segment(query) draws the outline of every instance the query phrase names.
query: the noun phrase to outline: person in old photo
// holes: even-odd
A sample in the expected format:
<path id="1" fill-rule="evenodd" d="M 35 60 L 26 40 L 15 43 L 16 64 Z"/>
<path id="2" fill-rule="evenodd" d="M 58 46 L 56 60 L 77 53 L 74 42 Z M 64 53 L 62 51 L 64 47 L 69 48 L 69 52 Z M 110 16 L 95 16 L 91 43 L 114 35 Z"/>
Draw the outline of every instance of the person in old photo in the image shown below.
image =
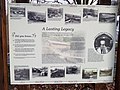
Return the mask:
<path id="1" fill-rule="evenodd" d="M 113 46 L 113 41 L 114 41 L 111 35 L 107 33 L 101 33 L 100 35 L 99 33 L 95 40 L 94 45 L 94 46 L 96 50 L 99 54 L 106 54 L 110 52 Z"/>
<path id="2" fill-rule="evenodd" d="M 105 40 L 101 40 L 100 42 L 100 46 L 97 50 L 99 53 L 104 54 L 108 53 L 109 51 L 109 47 L 105 46 L 105 42 L 106 44 Z"/>

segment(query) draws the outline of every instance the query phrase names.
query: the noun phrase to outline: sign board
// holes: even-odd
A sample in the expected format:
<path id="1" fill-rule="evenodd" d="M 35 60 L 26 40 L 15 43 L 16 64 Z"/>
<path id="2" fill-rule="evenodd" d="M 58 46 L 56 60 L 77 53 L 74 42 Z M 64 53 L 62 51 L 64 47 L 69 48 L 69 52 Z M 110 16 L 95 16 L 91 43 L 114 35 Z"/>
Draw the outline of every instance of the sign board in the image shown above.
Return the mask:
<path id="1" fill-rule="evenodd" d="M 117 6 L 93 6 L 71 5 L 43 5 L 21 4 L 9 4 L 9 31 L 10 65 L 10 74 L 11 84 L 53 84 L 76 83 L 104 83 L 113 81 L 114 65 L 115 43 L 115 27 Z"/>

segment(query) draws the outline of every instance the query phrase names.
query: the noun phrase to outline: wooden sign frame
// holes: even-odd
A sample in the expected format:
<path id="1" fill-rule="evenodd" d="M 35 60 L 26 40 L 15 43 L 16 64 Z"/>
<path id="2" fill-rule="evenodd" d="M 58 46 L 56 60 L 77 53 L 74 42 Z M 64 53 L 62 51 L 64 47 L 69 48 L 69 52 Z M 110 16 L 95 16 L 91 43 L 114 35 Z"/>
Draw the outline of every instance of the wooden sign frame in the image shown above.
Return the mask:
<path id="1" fill-rule="evenodd" d="M 7 64 L 7 43 L 6 28 L 6 21 L 5 6 L 5 0 L 0 0 L 0 89 L 3 90 L 8 90 L 8 70 L 7 67 L 8 69 Z"/>
<path id="2" fill-rule="evenodd" d="M 33 88 L 36 88 L 41 86 L 39 85 L 11 85 L 13 86 L 9 85 L 8 79 L 9 81 L 8 75 L 9 75 L 8 71 L 7 58 L 7 51 L 8 51 L 7 47 L 8 49 L 7 44 L 7 36 L 6 32 L 7 34 L 6 30 L 7 32 L 6 24 L 7 26 L 6 17 L 5 4 L 5 0 L 0 0 L 0 89 L 3 90 L 33 90 Z M 112 90 L 119 90 L 120 86 L 120 36 L 119 34 L 118 46 L 117 53 L 118 51 L 117 55 L 117 59 L 116 72 L 115 88 L 115 89 Z M 94 84 L 95 87 L 93 88 L 96 90 L 107 90 L 106 85 L 107 84 Z M 107 5 L 107 4 L 109 5 L 111 0 L 101 0 L 98 2 L 100 2 L 99 4 Z M 15 1 L 19 3 L 20 2 L 28 3 L 27 2 L 29 1 L 27 0 L 17 0 Z M 85 84 L 85 86 L 88 86 L 88 84 Z M 119 0 L 119 4 L 120 6 L 120 1 Z M 120 7 L 119 7 L 119 11 L 120 10 Z M 10 87 L 10 88 L 7 87 L 11 86 Z M 120 11 L 119 12 L 120 15 Z M 82 83 L 81 85 L 83 85 Z"/>

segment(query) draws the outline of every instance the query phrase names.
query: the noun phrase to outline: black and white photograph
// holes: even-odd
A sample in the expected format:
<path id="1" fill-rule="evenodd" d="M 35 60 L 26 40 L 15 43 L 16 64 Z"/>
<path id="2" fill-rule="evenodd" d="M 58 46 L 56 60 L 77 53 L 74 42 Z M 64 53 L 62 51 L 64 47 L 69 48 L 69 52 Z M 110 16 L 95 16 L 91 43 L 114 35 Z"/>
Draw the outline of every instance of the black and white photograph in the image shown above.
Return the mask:
<path id="1" fill-rule="evenodd" d="M 30 80 L 30 70 L 26 68 L 15 68 L 14 71 L 14 76 L 15 80 Z"/>
<path id="2" fill-rule="evenodd" d="M 48 19 L 51 20 L 59 20 L 63 18 L 63 8 L 48 8 Z"/>
<path id="3" fill-rule="evenodd" d="M 46 34 L 47 36 L 43 36 L 42 39 L 43 40 L 42 45 L 43 43 L 42 47 L 43 45 L 42 50 L 42 63 L 47 64 L 45 63 L 50 64 L 54 64 L 59 63 L 57 64 L 64 63 L 73 63 L 71 64 L 75 63 L 73 64 L 79 63 L 83 63 L 85 59 L 85 37 L 83 36 L 79 36 L 81 35 L 72 37 L 59 36 L 52 36 L 52 34 L 55 34 L 56 35 L 56 33 L 53 33 L 49 35 L 47 35 L 47 32 Z M 65 33 L 60 33 L 63 34 Z"/>
<path id="4" fill-rule="evenodd" d="M 97 69 L 83 69 L 82 72 L 82 79 L 97 79 L 97 75 L 98 71 Z"/>
<path id="5" fill-rule="evenodd" d="M 112 76 L 112 69 L 110 68 L 108 69 L 101 69 L 99 73 L 100 78 L 101 77 L 108 76 Z"/>
<path id="6" fill-rule="evenodd" d="M 69 4 L 76 4 L 76 0 L 30 0 L 30 3 L 41 4 L 66 4 L 64 5 Z"/>
<path id="7" fill-rule="evenodd" d="M 115 23 L 116 19 L 116 14 L 114 13 L 99 13 L 99 22 L 104 23 Z"/>
<path id="8" fill-rule="evenodd" d="M 65 14 L 65 23 L 68 24 L 69 23 L 76 24 L 79 23 L 77 24 L 81 23 L 81 16 L 77 15 L 69 14 Z"/>
<path id="9" fill-rule="evenodd" d="M 100 33 L 102 34 L 98 34 L 98 35 L 95 39 L 94 44 L 95 50 L 100 54 L 106 54 L 110 52 L 113 46 L 113 40 L 111 35 L 107 33 Z"/>
<path id="10" fill-rule="evenodd" d="M 52 78 L 64 78 L 65 76 L 65 68 L 61 67 L 55 67 L 50 69 L 51 77 Z"/>
<path id="11" fill-rule="evenodd" d="M 44 77 L 48 76 L 48 67 L 43 67 L 39 68 L 32 68 L 32 76 L 33 78 L 38 77 Z"/>
<path id="12" fill-rule="evenodd" d="M 97 21 L 98 17 L 98 10 L 94 9 L 87 8 L 83 8 L 83 21 Z"/>
<path id="13" fill-rule="evenodd" d="M 80 74 L 80 66 L 75 66 L 77 65 L 73 66 L 67 66 L 66 69 L 66 74 L 70 74 L 68 75 L 73 74 L 71 75 L 76 74 Z"/>
<path id="14" fill-rule="evenodd" d="M 46 13 L 44 13 L 36 12 L 28 11 L 28 23 L 45 23 L 46 21 Z"/>
<path id="15" fill-rule="evenodd" d="M 10 17 L 25 17 L 25 8 L 21 7 L 10 7 Z"/>

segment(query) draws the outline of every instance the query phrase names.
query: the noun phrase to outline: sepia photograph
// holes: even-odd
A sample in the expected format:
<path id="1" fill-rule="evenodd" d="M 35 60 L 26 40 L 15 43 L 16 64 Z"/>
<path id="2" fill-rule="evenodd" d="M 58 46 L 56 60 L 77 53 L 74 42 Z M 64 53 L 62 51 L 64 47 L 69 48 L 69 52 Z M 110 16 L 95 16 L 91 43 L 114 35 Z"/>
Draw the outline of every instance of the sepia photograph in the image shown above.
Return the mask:
<path id="1" fill-rule="evenodd" d="M 97 75 L 98 71 L 97 69 L 83 69 L 82 72 L 82 78 L 85 79 L 97 79 Z"/>
<path id="2" fill-rule="evenodd" d="M 70 37 L 54 36 L 52 38 L 51 34 L 50 36 L 44 36 L 42 39 L 43 42 L 42 45 L 43 43 L 42 47 L 43 45 L 42 50 L 42 63 L 46 64 L 44 63 L 52 64 L 50 63 L 54 64 L 52 63 L 56 64 L 57 62 L 58 64 L 63 63 L 73 63 L 71 64 L 75 63 L 73 64 L 78 63 L 83 63 L 85 59 L 85 38 L 84 36 L 82 37 L 83 36 L 79 37 L 81 36 L 77 37 L 78 36 Z"/>
<path id="3" fill-rule="evenodd" d="M 55 68 L 51 68 L 50 73 L 51 71 L 51 78 L 61 78 L 65 77 L 65 68 L 61 67 L 53 67 Z"/>
<path id="4" fill-rule="evenodd" d="M 87 8 L 83 8 L 83 21 L 97 21 L 98 17 L 98 10 Z"/>
<path id="5" fill-rule="evenodd" d="M 99 16 L 99 22 L 104 23 L 115 23 L 116 19 L 116 14 L 114 13 L 100 13 Z"/>
<path id="6" fill-rule="evenodd" d="M 30 70 L 26 68 L 17 68 L 15 69 L 14 70 L 14 76 L 15 80 L 30 80 Z"/>
<path id="7" fill-rule="evenodd" d="M 48 19 L 51 20 L 59 20 L 63 18 L 63 8 L 57 8 L 59 9 L 55 8 L 48 8 Z"/>
<path id="8" fill-rule="evenodd" d="M 46 14 L 44 13 L 36 12 L 28 11 L 28 23 L 41 23 L 39 22 L 43 23 L 41 22 L 45 23 L 46 21 Z"/>
<path id="9" fill-rule="evenodd" d="M 66 24 L 71 23 L 75 24 L 80 23 L 81 23 L 81 16 L 70 14 L 65 14 L 65 22 Z"/>
<path id="10" fill-rule="evenodd" d="M 80 74 L 80 67 L 76 66 L 67 66 L 66 69 L 66 74 Z"/>
<path id="11" fill-rule="evenodd" d="M 101 77 L 106 76 L 112 76 L 112 69 L 101 69 L 99 73 L 100 78 Z"/>
<path id="12" fill-rule="evenodd" d="M 25 17 L 25 8 L 21 7 L 10 7 L 10 17 Z"/>
<path id="13" fill-rule="evenodd" d="M 38 77 L 43 77 L 48 76 L 48 67 L 43 67 L 39 68 L 32 68 L 32 76 L 33 78 Z"/>
<path id="14" fill-rule="evenodd" d="M 106 54 L 111 51 L 111 50 L 113 46 L 113 40 L 111 35 L 106 33 L 102 33 L 100 34 L 95 38 L 94 45 L 96 51 L 100 54 Z"/>

